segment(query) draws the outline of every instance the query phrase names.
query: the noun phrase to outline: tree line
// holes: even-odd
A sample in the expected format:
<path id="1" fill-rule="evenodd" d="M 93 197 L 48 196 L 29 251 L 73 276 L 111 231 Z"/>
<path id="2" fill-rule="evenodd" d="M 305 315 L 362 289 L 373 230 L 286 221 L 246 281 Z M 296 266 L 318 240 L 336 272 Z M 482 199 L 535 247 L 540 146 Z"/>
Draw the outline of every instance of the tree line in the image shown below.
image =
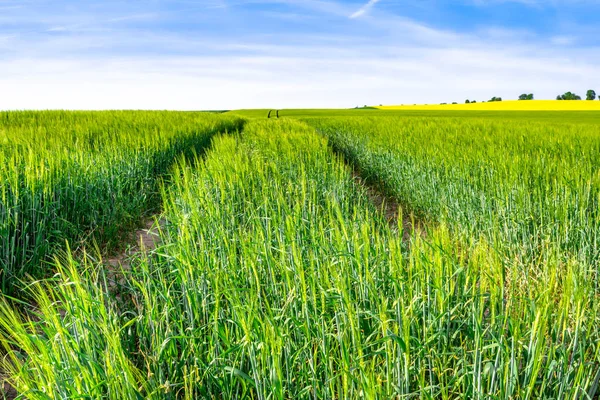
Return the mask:
<path id="1" fill-rule="evenodd" d="M 556 97 L 556 100 L 582 100 L 581 96 L 580 96 L 570 91 Z M 597 97 L 600 101 L 600 96 L 597 96 L 596 92 L 590 89 L 586 93 L 586 100 L 591 101 L 596 100 Z M 524 101 L 529 100 L 534 100 L 534 94 L 528 94 L 524 93 L 519 96 L 518 100 Z M 502 101 L 502 97 L 492 97 L 488 102 Z M 468 99 L 464 102 L 467 104 L 477 103 L 477 100 L 470 100 Z M 451 104 L 456 104 L 455 102 Z"/>
<path id="2" fill-rule="evenodd" d="M 569 91 L 557 96 L 555 100 L 582 100 L 581 96 Z M 591 101 L 596 100 L 596 99 L 600 100 L 600 96 L 597 96 L 596 91 L 591 89 L 586 92 L 586 100 Z M 534 100 L 534 94 L 530 93 L 523 93 L 517 99 L 521 101 Z M 486 102 L 495 102 L 502 101 L 502 97 L 493 97 Z M 475 100 L 471 100 L 467 99 L 464 104 L 473 104 L 478 102 Z M 365 106 L 361 108 L 372 108 L 365 105 Z M 446 105 L 448 103 L 439 103 L 442 105 Z M 458 104 L 457 102 L 453 102 L 450 104 Z M 355 108 L 359 108 L 357 105 Z"/>
<path id="3" fill-rule="evenodd" d="M 567 92 L 562 95 L 557 96 L 556 100 L 581 100 L 581 97 L 574 93 L 570 92 Z M 594 101 L 597 97 L 596 92 L 593 90 L 588 90 L 586 94 L 586 100 L 590 101 L 590 100 Z"/>

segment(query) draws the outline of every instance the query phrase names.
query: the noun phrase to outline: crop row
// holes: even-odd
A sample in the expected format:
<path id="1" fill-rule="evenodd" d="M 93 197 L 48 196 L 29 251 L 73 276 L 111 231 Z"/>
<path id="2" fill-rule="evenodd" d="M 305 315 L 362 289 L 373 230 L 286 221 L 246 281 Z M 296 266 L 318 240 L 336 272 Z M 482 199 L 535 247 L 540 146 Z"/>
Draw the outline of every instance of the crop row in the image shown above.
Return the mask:
<path id="1" fill-rule="evenodd" d="M 580 125 L 481 120 L 473 119 L 380 117 L 376 118 L 347 118 L 313 119 L 308 121 L 329 139 L 333 148 L 351 162 L 369 180 L 397 199 L 407 208 L 426 219 L 445 223 L 466 241 L 484 236 L 495 250 L 510 260 L 524 264 L 556 258 L 563 262 L 581 262 L 596 269 L 600 254 L 600 131 L 597 125 Z"/>
<path id="2" fill-rule="evenodd" d="M 191 166 L 181 161 L 162 193 L 166 223 L 160 248 L 150 254 L 140 254 L 125 274 L 118 301 L 106 291 L 102 272 L 89 257 L 80 264 L 69 256 L 58 264 L 58 278 L 30 286 L 36 305 L 34 317 L 26 318 L 5 301 L 0 307 L 2 342 L 10 351 L 5 363 L 11 384 L 28 398 L 73 398 L 83 394 L 93 398 L 129 399 L 150 398 L 404 398 L 594 398 L 600 379 L 600 303 L 585 263 L 563 263 L 558 259 L 546 260 L 538 276 L 518 285 L 519 270 L 511 269 L 483 236 L 465 243 L 442 224 L 431 228 L 425 236 L 413 233 L 409 247 L 403 240 L 402 227 L 392 227 L 374 207 L 343 161 L 331 153 L 326 140 L 305 123 L 285 120 L 248 122 L 242 134 L 214 137 L 211 151 Z"/>
<path id="3" fill-rule="evenodd" d="M 68 240 L 72 246 L 84 241 L 90 243 L 95 240 L 111 248 L 119 247 L 125 232 L 138 223 L 142 215 L 158 205 L 159 196 L 157 182 L 169 169 L 175 158 L 181 154 L 191 155 L 205 147 L 214 133 L 241 128 L 241 120 L 205 114 L 150 112 L 8 112 L 0 113 L 0 235 L 0 289 L 5 292 L 14 289 L 15 282 L 28 274 L 40 277 L 46 270 L 44 261 Z"/>

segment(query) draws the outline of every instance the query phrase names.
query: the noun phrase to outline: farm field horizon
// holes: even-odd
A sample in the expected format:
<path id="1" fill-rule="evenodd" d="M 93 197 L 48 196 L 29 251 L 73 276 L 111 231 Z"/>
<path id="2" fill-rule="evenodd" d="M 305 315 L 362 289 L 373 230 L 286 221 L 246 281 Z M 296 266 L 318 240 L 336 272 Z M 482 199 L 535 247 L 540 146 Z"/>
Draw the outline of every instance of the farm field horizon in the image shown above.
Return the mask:
<path id="1" fill-rule="evenodd" d="M 0 400 L 600 400 L 600 23 L 600 0 L 446 0 L 424 1 L 366 0 L 179 0 L 134 1 L 0 0 Z"/>
<path id="2" fill-rule="evenodd" d="M 495 111 L 487 110 L 429 110 L 395 109 L 363 108 L 353 109 L 278 109 L 280 118 L 341 117 L 381 117 L 390 116 L 419 118 L 418 117 L 483 119 L 490 120 L 514 120 L 569 124 L 600 124 L 600 112 L 592 111 L 509 111 L 499 110 Z M 224 111 L 224 114 L 234 115 L 246 118 L 267 118 L 271 110 L 271 119 L 277 119 L 276 114 L 277 109 L 241 109 L 239 110 Z"/>
<path id="3" fill-rule="evenodd" d="M 486 101 L 457 104 L 418 104 L 392 105 L 372 106 L 375 108 L 383 110 L 414 110 L 439 111 L 448 110 L 452 111 L 456 110 L 471 111 L 596 111 L 600 111 L 600 101 L 591 101 L 539 100 L 504 100 L 502 101 Z"/>
<path id="4" fill-rule="evenodd" d="M 0 370 L 7 398 L 45 399 L 78 397 L 119 399 L 274 398 L 545 398 L 594 399 L 600 392 L 600 118 L 591 111 L 418 111 L 363 109 L 280 110 L 279 118 L 262 109 L 213 113 L 154 111 L 42 111 L 0 112 L 0 157 L 5 167 L 0 174 L 2 298 L 0 302 L 0 342 L 4 350 Z M 153 246 L 147 247 L 131 233 L 143 225 L 153 225 Z"/>

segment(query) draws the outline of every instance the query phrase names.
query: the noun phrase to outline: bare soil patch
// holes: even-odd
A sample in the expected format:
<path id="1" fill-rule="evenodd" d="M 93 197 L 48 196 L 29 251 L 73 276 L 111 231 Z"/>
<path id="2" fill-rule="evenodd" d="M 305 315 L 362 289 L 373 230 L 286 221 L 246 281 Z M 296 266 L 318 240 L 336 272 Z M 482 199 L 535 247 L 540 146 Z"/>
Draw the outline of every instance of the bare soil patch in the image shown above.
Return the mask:
<path id="1" fill-rule="evenodd" d="M 119 285 L 124 283 L 123 271 L 127 271 L 131 269 L 131 260 L 134 255 L 140 252 L 151 251 L 157 248 L 161 244 L 160 231 L 166 224 L 166 220 L 158 216 L 154 216 L 145 221 L 142 227 L 131 234 L 129 243 L 123 251 L 104 260 L 104 264 L 106 269 L 107 283 L 107 290 L 112 291 L 119 298 L 118 289 Z M 9 400 L 13 400 L 17 398 L 18 394 L 15 389 L 6 382 L 6 376 L 0 373 L 0 380 L 1 384 L 0 391 L 0 399 Z"/>
<path id="2" fill-rule="evenodd" d="M 131 236 L 131 244 L 125 248 L 122 252 L 106 259 L 104 263 L 106 270 L 108 289 L 116 292 L 118 285 L 124 284 L 124 279 L 123 272 L 131 270 L 131 261 L 133 256 L 141 252 L 147 252 L 156 249 L 161 243 L 160 231 L 166 226 L 166 219 L 155 216 L 145 221 L 142 228 L 135 231 Z"/>
<path id="3" fill-rule="evenodd" d="M 424 226 L 424 222 L 415 217 L 412 213 L 407 214 L 403 213 L 401 205 L 393 198 L 384 194 L 376 185 L 370 183 L 362 177 L 360 173 L 356 169 L 352 169 L 352 176 L 357 183 L 364 187 L 367 195 L 372 203 L 383 215 L 393 229 L 397 229 L 399 225 L 398 220 L 402 212 L 402 239 L 405 243 L 409 244 L 412 233 L 416 232 L 423 236 L 425 231 Z"/>

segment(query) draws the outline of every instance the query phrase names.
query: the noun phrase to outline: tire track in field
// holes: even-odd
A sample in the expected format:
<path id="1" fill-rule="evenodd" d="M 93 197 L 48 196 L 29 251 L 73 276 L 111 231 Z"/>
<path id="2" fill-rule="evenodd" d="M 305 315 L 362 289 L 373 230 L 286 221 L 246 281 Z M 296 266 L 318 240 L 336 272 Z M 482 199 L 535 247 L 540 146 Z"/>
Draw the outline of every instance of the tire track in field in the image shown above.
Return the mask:
<path id="1" fill-rule="evenodd" d="M 343 158 L 347 166 L 352 172 L 352 176 L 355 182 L 363 188 L 370 201 L 386 220 L 393 230 L 398 231 L 400 225 L 399 222 L 400 214 L 402 214 L 402 219 L 401 223 L 402 229 L 402 239 L 405 244 L 410 244 L 410 240 L 414 233 L 423 236 L 425 233 L 425 222 L 415 217 L 412 213 L 404 215 L 402 206 L 394 198 L 387 195 L 375 185 L 368 182 L 361 174 L 358 170 L 348 163 L 344 157 Z"/>
<path id="2" fill-rule="evenodd" d="M 118 298 L 120 298 L 119 287 L 125 284 L 125 278 L 124 273 L 131 270 L 131 262 L 136 255 L 141 253 L 153 251 L 162 244 L 161 236 L 160 234 L 166 225 L 166 219 L 160 214 L 156 214 L 145 220 L 142 227 L 133 232 L 130 238 L 130 242 L 124 250 L 104 260 L 103 264 L 105 269 L 107 279 L 106 284 L 106 290 L 112 292 Z"/>
<path id="3" fill-rule="evenodd" d="M 166 219 L 160 214 L 156 214 L 144 220 L 142 227 L 132 233 L 124 250 L 103 260 L 106 276 L 106 285 L 105 290 L 114 294 L 117 299 L 120 299 L 120 287 L 125 284 L 125 279 L 124 272 L 131 271 L 131 261 L 136 254 L 153 251 L 161 244 L 160 232 L 166 226 Z M 4 374 L 0 374 L 0 398 L 7 400 L 15 400 L 19 395 L 15 389 L 7 382 L 7 378 Z"/>
<path id="4" fill-rule="evenodd" d="M 388 222 L 391 228 L 396 231 L 398 230 L 400 225 L 399 217 L 402 215 L 402 219 L 401 223 L 402 229 L 402 240 L 406 245 L 410 245 L 410 241 L 413 234 L 424 236 L 426 232 L 426 221 L 418 217 L 411 212 L 407 213 L 403 212 L 406 208 L 401 205 L 397 199 L 385 193 L 381 185 L 367 178 L 359 166 L 357 162 L 350 157 L 326 136 L 317 130 L 315 131 L 326 138 L 330 149 L 333 154 L 339 156 L 342 161 L 350 171 L 354 180 L 359 186 L 363 187 L 367 196 L 375 207 Z"/>
<path id="5" fill-rule="evenodd" d="M 161 234 L 162 230 L 166 227 L 167 221 L 161 211 L 153 214 L 143 219 L 140 228 L 131 233 L 128 238 L 124 241 L 124 248 L 115 254 L 110 255 L 102 254 L 101 259 L 101 266 L 104 270 L 106 278 L 104 286 L 105 292 L 113 295 L 118 301 L 122 300 L 122 289 L 126 282 L 126 278 L 125 274 L 130 271 L 132 262 L 137 255 L 153 251 L 162 244 Z M 4 370 L 0 367 L 0 400 L 13 400 L 19 397 L 19 393 L 8 383 L 8 377 Z M 208 140 L 208 144 L 197 150 L 197 156 L 202 157 L 212 149 L 212 141 L 216 136 L 221 135 L 228 134 L 227 130 L 214 133 Z M 237 130 L 242 132 L 244 126 L 247 121 L 243 120 L 242 125 Z M 192 160 L 188 158 L 188 163 Z M 79 254 L 77 249 L 75 254 Z"/>

